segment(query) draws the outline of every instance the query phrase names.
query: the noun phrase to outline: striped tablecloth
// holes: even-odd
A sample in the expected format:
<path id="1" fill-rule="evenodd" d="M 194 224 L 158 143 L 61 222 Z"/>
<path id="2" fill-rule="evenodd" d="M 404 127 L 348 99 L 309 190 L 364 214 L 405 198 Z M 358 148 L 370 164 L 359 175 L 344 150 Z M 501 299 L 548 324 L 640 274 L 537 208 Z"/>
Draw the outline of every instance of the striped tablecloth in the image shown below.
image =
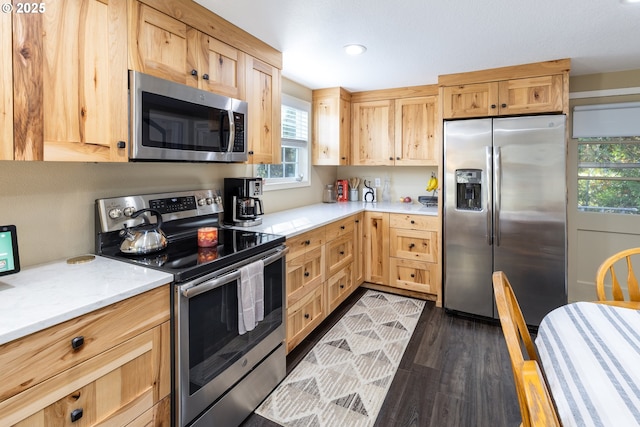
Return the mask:
<path id="1" fill-rule="evenodd" d="M 579 302 L 560 307 L 547 315 L 541 323 L 535 341 L 552 396 L 557 406 L 559 417 L 564 427 L 575 426 L 640 426 L 640 311 L 586 302 Z"/>

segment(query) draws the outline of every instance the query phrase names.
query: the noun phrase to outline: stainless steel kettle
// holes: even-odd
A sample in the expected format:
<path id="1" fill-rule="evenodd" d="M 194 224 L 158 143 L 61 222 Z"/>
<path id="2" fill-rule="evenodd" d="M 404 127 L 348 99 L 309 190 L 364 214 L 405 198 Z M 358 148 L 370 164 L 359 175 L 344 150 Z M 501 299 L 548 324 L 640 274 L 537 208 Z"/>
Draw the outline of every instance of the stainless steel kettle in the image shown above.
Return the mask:
<path id="1" fill-rule="evenodd" d="M 124 227 L 119 234 L 123 239 L 120 246 L 120 251 L 127 254 L 146 254 L 156 252 L 166 248 L 167 244 L 167 240 L 165 235 L 161 229 L 162 225 L 162 217 L 160 212 L 154 209 L 145 208 L 132 213 L 131 218 L 135 218 L 142 215 L 145 224 L 130 228 Z M 148 212 L 157 217 L 157 224 L 151 224 L 144 212 Z"/>

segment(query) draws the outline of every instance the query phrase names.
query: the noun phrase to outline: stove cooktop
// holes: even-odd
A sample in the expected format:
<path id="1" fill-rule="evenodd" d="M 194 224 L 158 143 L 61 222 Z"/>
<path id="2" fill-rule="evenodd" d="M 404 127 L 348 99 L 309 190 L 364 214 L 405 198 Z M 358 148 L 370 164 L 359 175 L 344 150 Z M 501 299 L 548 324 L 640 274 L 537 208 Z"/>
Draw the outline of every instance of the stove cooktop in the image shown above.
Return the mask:
<path id="1" fill-rule="evenodd" d="M 118 246 L 102 248 L 102 255 L 119 260 L 157 269 L 174 275 L 175 282 L 184 282 L 225 267 L 276 247 L 285 242 L 285 237 L 266 233 L 226 228 L 219 228 L 218 235 L 219 245 L 210 248 L 198 247 L 196 234 L 176 240 L 170 240 L 167 246 L 164 250 L 144 255 L 134 255 L 121 253 Z"/>

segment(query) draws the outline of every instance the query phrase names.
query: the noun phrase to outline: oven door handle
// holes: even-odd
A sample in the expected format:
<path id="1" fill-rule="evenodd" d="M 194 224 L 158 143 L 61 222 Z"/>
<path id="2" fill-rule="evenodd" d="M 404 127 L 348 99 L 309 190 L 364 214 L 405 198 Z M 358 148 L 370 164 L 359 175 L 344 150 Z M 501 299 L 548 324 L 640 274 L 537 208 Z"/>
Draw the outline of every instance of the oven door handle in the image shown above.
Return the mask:
<path id="1" fill-rule="evenodd" d="M 240 270 L 234 270 L 234 271 L 216 278 L 206 281 L 200 284 L 187 285 L 180 291 L 185 298 L 190 298 L 200 294 L 217 288 L 230 282 L 240 279 Z M 286 247 L 283 249 L 278 251 L 274 254 L 263 259 L 264 266 L 266 266 L 285 256 L 288 252 L 290 248 Z"/>

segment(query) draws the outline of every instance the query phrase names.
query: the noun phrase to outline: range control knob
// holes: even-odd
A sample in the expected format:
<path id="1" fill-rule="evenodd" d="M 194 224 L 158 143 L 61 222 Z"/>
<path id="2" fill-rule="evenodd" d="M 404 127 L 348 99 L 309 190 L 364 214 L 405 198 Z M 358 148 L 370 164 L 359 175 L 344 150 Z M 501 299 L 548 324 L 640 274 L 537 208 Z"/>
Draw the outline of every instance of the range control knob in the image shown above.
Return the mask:
<path id="1" fill-rule="evenodd" d="M 123 208 L 123 213 L 126 217 L 130 217 L 135 211 L 135 208 L 130 206 Z"/>
<path id="2" fill-rule="evenodd" d="M 114 209 L 109 210 L 108 214 L 110 218 L 115 219 L 116 219 L 121 217 L 123 213 L 121 209 L 117 208 L 112 208 Z"/>
<path id="3" fill-rule="evenodd" d="M 206 201 L 203 197 L 202 199 L 198 199 L 197 203 L 199 207 L 200 206 L 204 206 L 206 203 Z"/>
<path id="4" fill-rule="evenodd" d="M 213 199 L 211 197 L 207 197 L 206 199 L 206 203 L 207 205 L 211 205 L 213 203 Z"/>

